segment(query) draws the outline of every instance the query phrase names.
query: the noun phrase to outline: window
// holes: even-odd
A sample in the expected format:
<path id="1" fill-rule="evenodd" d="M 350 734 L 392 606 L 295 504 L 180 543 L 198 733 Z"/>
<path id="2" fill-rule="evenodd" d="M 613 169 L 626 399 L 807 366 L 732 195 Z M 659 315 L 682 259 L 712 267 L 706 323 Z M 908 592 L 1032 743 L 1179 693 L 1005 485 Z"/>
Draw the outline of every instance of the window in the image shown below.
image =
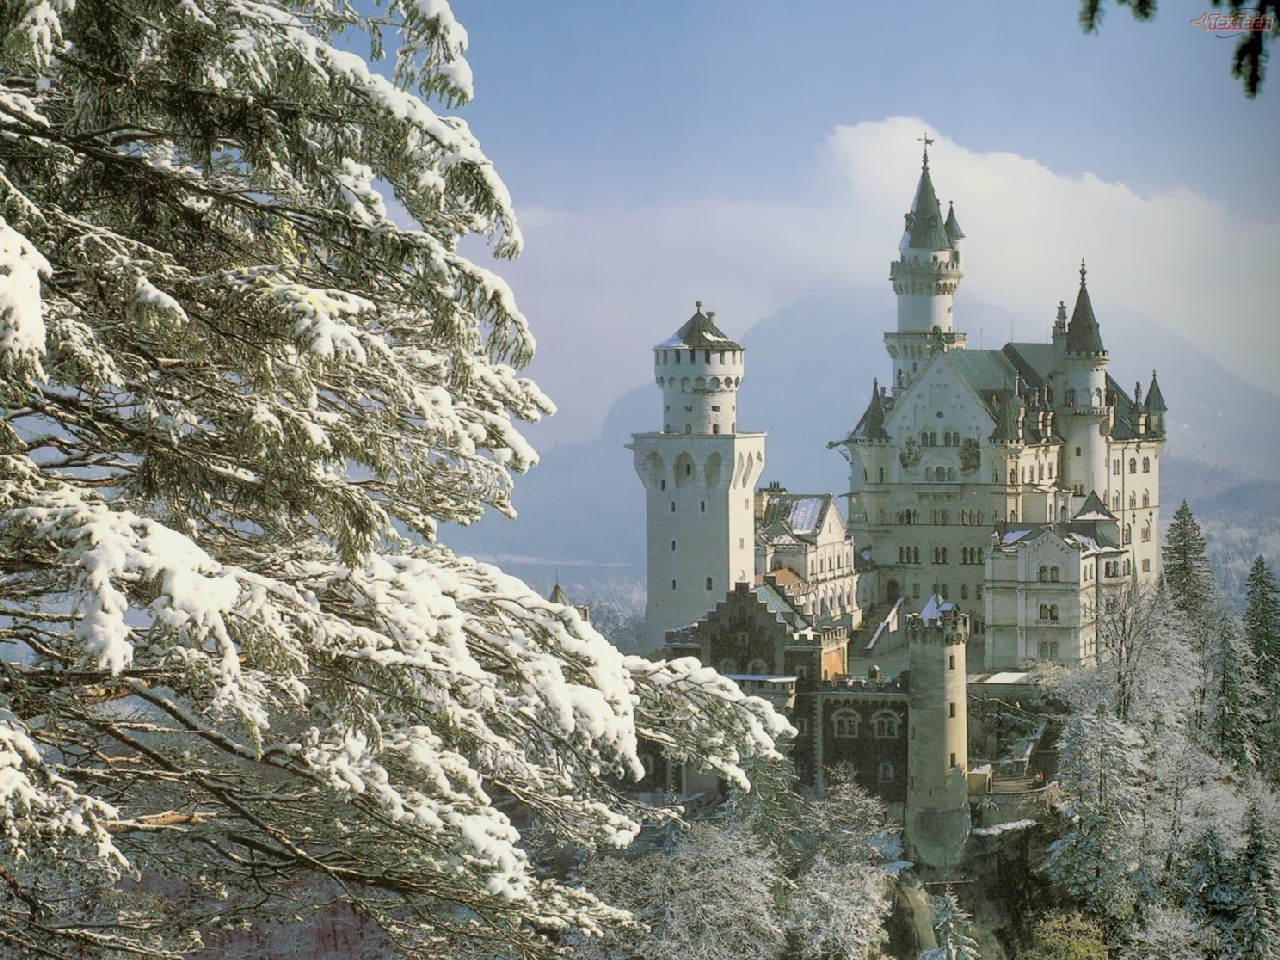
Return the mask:
<path id="1" fill-rule="evenodd" d="M 1078 457 L 1082 456 L 1082 449 L 1078 445 L 1075 449 L 1075 456 Z"/>
<path id="2" fill-rule="evenodd" d="M 1123 544 L 1127 545 L 1131 542 L 1132 536 L 1132 524 L 1125 524 L 1123 532 Z"/>
<path id="3" fill-rule="evenodd" d="M 1137 462 L 1136 458 L 1130 458 L 1128 465 L 1129 468 L 1128 471 L 1131 474 L 1135 474 L 1137 471 Z"/>
<path id="4" fill-rule="evenodd" d="M 953 671 L 956 669 L 955 656 L 956 655 L 949 655 L 948 666 L 948 670 Z"/>
<path id="5" fill-rule="evenodd" d="M 1150 559 L 1143 559 L 1141 562 L 1141 568 L 1142 572 L 1147 573 L 1151 572 L 1151 563 Z"/>
<path id="6" fill-rule="evenodd" d="M 677 540 L 670 540 L 670 549 L 674 552 L 677 548 Z"/>
<path id="7" fill-rule="evenodd" d="M 736 673 L 737 671 L 736 661 L 731 658 L 725 658 L 720 662 L 719 672 L 724 675 L 731 675 Z"/>
<path id="8" fill-rule="evenodd" d="M 660 490 L 665 492 L 666 486 L 666 482 L 665 478 L 660 480 Z"/>
<path id="9" fill-rule="evenodd" d="M 950 702 L 948 706 L 949 706 L 949 713 L 948 711 L 949 718 L 956 718 L 956 705 L 954 702 Z"/>
<path id="10" fill-rule="evenodd" d="M 885 710 L 875 714 L 872 720 L 876 738 L 896 738 L 899 734 L 901 719 L 897 714 L 891 711 Z"/>
<path id="11" fill-rule="evenodd" d="M 748 668 L 749 674 L 756 675 L 767 675 L 770 671 L 768 665 L 763 659 L 756 658 L 750 661 Z"/>
<path id="12" fill-rule="evenodd" d="M 707 591 L 713 591 L 713 577 L 707 577 L 705 582 L 705 586 Z"/>
<path id="13" fill-rule="evenodd" d="M 1113 461 L 1113 475 L 1119 476 L 1121 473 L 1121 461 L 1117 459 L 1118 460 Z"/>
<path id="14" fill-rule="evenodd" d="M 674 578 L 671 581 L 671 588 L 674 592 L 677 588 L 677 582 Z"/>
<path id="15" fill-rule="evenodd" d="M 706 501 L 700 501 L 700 512 L 705 513 L 706 511 Z"/>
<path id="16" fill-rule="evenodd" d="M 917 583 L 912 585 L 912 595 L 913 599 L 920 599 L 920 585 Z"/>
<path id="17" fill-rule="evenodd" d="M 675 501 L 671 501 L 670 504 L 670 512 L 676 512 L 676 505 Z"/>
<path id="18" fill-rule="evenodd" d="M 1059 620 L 1059 610 L 1058 605 L 1054 604 L 1049 607 L 1049 619 L 1055 622 Z"/>
<path id="19" fill-rule="evenodd" d="M 1060 570 L 1058 566 L 1055 565 L 1050 567 L 1050 582 L 1059 582 L 1060 578 Z"/>
<path id="20" fill-rule="evenodd" d="M 1043 603 L 1039 605 L 1039 620 L 1047 620 L 1049 617 L 1049 609 L 1048 605 Z"/>
<path id="21" fill-rule="evenodd" d="M 1044 565 L 1040 565 L 1038 572 L 1038 580 L 1045 583 L 1048 579 L 1048 567 Z"/>
<path id="22" fill-rule="evenodd" d="M 1150 473 L 1150 458 L 1144 457 L 1142 461 L 1142 472 L 1146 473 Z"/>
<path id="23" fill-rule="evenodd" d="M 1142 496 L 1142 506 L 1145 508 L 1150 507 L 1150 494 L 1149 490 L 1144 490 Z"/>
<path id="24" fill-rule="evenodd" d="M 833 733 L 835 737 L 846 738 L 858 737 L 861 719 L 859 714 L 852 710 L 845 709 L 836 712 L 833 717 Z"/>
<path id="25" fill-rule="evenodd" d="M 1146 542 L 1150 541 L 1151 537 L 1151 527 L 1149 522 L 1144 522 L 1140 530 L 1140 537 L 1141 541 Z"/>
<path id="26" fill-rule="evenodd" d="M 884 468 L 880 467 L 878 471 L 879 482 L 884 484 L 885 480 Z"/>
<path id="27" fill-rule="evenodd" d="M 950 767 L 955 768 L 957 765 L 957 754 L 953 752 L 950 755 Z"/>
<path id="28" fill-rule="evenodd" d="M 890 763 L 880 763 L 878 769 L 878 778 L 880 782 L 887 782 L 894 780 L 894 766 Z"/>
<path id="29" fill-rule="evenodd" d="M 963 583 L 961 586 L 961 600 L 968 600 L 969 596 L 968 585 Z"/>

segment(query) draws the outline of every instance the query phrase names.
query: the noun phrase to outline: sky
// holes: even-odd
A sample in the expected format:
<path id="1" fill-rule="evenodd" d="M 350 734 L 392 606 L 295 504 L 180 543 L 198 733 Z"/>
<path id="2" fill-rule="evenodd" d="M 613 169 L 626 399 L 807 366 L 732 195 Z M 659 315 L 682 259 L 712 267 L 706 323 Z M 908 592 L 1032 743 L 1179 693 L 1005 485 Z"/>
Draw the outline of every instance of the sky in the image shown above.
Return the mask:
<path id="1" fill-rule="evenodd" d="M 921 135 L 932 136 L 930 169 L 941 200 L 953 200 L 966 237 L 966 275 L 956 300 L 956 322 L 974 345 L 998 346 L 1012 331 L 984 329 L 981 306 L 993 303 L 1022 317 L 1014 337 L 1046 339 L 1059 300 L 1074 301 L 1081 257 L 1089 263 L 1089 290 L 1106 338 L 1108 315 L 1145 318 L 1182 336 L 1250 383 L 1275 390 L 1280 320 L 1270 280 L 1280 253 L 1280 189 L 1274 171 L 1280 152 L 1280 66 L 1258 100 L 1247 100 L 1229 70 L 1234 42 L 1193 26 L 1205 4 L 1163 1 L 1153 22 L 1137 23 L 1127 9 L 1109 5 L 1100 32 L 1083 35 L 1075 1 L 871 4 L 837 0 L 682 0 L 625 4 L 590 0 L 453 0 L 453 12 L 468 30 L 476 99 L 460 110 L 513 194 L 526 244 L 521 259 L 493 267 L 510 281 L 540 346 L 529 372 L 560 406 L 559 415 L 527 432 L 539 449 L 594 438 L 613 398 L 652 378 L 650 348 L 682 325 L 700 299 L 732 337 L 788 304 L 858 289 L 880 290 L 886 331 L 894 325 L 894 301 L 887 277 L 920 171 Z"/>

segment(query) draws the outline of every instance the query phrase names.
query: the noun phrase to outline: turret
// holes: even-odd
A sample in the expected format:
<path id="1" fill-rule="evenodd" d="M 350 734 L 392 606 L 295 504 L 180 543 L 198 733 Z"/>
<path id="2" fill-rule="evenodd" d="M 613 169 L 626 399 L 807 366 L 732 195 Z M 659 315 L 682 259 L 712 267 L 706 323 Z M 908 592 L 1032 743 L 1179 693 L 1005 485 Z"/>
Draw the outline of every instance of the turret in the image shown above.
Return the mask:
<path id="1" fill-rule="evenodd" d="M 954 329 L 953 314 L 954 295 L 963 276 L 962 251 L 964 236 L 952 205 L 944 221 L 930 175 L 927 147 L 934 141 L 925 136 L 925 147 L 920 178 L 910 212 L 905 215 L 905 228 L 899 247 L 899 257 L 890 264 L 890 277 L 897 300 L 897 330 L 885 335 L 886 346 L 894 362 L 893 391 L 901 390 L 911 380 L 931 354 L 938 349 L 963 348 L 966 336 Z"/>
<path id="2" fill-rule="evenodd" d="M 945 874 L 959 866 L 970 827 L 967 782 L 967 723 L 966 646 L 970 633 L 969 617 L 933 595 L 919 615 L 911 615 L 906 622 L 910 661 L 908 789 L 904 829 L 910 857 Z"/>
<path id="3" fill-rule="evenodd" d="M 1149 428 L 1152 433 L 1159 436 L 1163 436 L 1165 432 L 1165 416 L 1167 409 L 1163 396 L 1158 383 L 1155 370 L 1153 370 L 1151 382 L 1147 395 L 1146 408 L 1149 418 Z"/>
<path id="4" fill-rule="evenodd" d="M 921 174 L 911 211 L 906 214 L 904 234 L 899 245 L 899 258 L 891 264 L 890 276 L 898 302 L 898 333 L 929 333 L 936 328 L 946 333 L 953 329 L 952 309 L 954 294 L 963 275 L 960 250 L 955 247 L 951 233 L 953 229 L 957 240 L 964 240 L 952 208 L 949 218 L 944 222 L 928 166 L 927 145 L 931 142 L 927 138 Z"/>
<path id="5" fill-rule="evenodd" d="M 1090 490 L 1107 490 L 1107 466 L 1109 458 L 1106 438 L 1113 413 L 1107 391 L 1107 367 L 1110 359 L 1103 343 L 1086 284 L 1086 268 L 1082 260 L 1080 270 L 1080 286 L 1072 315 L 1059 340 L 1055 335 L 1055 346 L 1062 350 L 1062 415 L 1059 420 L 1059 429 L 1066 443 L 1062 479 L 1063 484 L 1081 495 Z"/>
<path id="6" fill-rule="evenodd" d="M 650 650 L 662 646 L 666 631 L 698 621 L 739 582 L 750 582 L 754 572 L 754 531 L 751 493 L 764 465 L 765 434 L 737 432 L 736 396 L 745 372 L 744 348 L 721 332 L 699 302 L 695 313 L 675 334 L 654 348 L 655 377 L 663 395 L 662 431 L 633 435 L 634 465 L 646 489 L 648 554 L 645 641 Z"/>
<path id="7" fill-rule="evenodd" d="M 713 323 L 714 313 L 703 314 L 698 300 L 695 314 L 671 337 L 654 348 L 655 378 L 664 395 L 664 433 L 704 434 L 732 433 L 736 428 L 736 393 L 745 371 L 743 347 L 722 333 Z"/>

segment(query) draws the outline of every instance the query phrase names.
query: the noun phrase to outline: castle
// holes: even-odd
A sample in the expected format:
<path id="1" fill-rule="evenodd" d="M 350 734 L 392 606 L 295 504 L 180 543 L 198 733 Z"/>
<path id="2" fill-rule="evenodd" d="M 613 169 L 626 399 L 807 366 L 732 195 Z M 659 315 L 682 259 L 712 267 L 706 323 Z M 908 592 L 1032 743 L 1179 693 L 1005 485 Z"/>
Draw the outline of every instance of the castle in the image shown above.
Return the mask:
<path id="1" fill-rule="evenodd" d="M 787 710 L 799 732 L 791 751 L 801 776 L 814 781 L 835 763 L 849 763 L 862 782 L 890 802 L 904 802 L 904 825 L 917 857 L 936 866 L 955 865 L 970 820 L 966 677 L 970 666 L 987 671 L 1022 671 L 1038 662 L 1087 663 L 1096 658 L 1104 612 L 1129 587 L 1153 584 L 1159 576 L 1159 468 L 1167 410 L 1154 372 L 1144 398 L 1139 384 L 1130 396 L 1108 375 L 1109 356 L 1090 300 L 1083 262 L 1073 312 L 1060 300 L 1050 343 L 1009 343 L 999 350 L 970 350 L 954 321 L 954 298 L 963 276 L 965 239 L 952 205 L 944 219 L 930 176 L 927 138 L 921 175 L 890 276 L 897 303 L 897 328 L 883 337 L 892 365 L 886 388 L 873 382 L 865 411 L 847 436 L 830 444 L 850 467 L 847 516 L 842 518 L 831 494 L 793 494 L 774 484 L 756 491 L 765 463 L 765 435 L 737 430 L 737 393 L 745 375 L 745 349 L 722 332 L 702 306 L 672 337 L 654 347 L 655 375 L 663 394 L 663 430 L 635 435 L 631 446 L 647 497 L 648 551 L 646 639 L 674 655 L 692 655 Z M 906 645 L 909 670 L 895 678 L 849 676 L 852 656 Z"/>

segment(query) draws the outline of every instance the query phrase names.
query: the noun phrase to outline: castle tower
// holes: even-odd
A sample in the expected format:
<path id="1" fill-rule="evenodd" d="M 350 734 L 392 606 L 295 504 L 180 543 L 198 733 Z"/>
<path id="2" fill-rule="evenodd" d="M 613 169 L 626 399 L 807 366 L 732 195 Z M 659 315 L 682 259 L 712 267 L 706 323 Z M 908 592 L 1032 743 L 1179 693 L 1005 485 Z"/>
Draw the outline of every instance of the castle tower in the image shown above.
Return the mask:
<path id="1" fill-rule="evenodd" d="M 912 615 L 907 622 L 910 670 L 908 763 L 908 787 L 904 829 L 910 857 L 945 873 L 959 865 L 970 826 L 967 784 L 966 644 L 969 636 L 969 617 L 934 595 L 919 615 Z"/>
<path id="2" fill-rule="evenodd" d="M 965 335 L 954 330 L 953 317 L 954 295 L 963 276 L 962 255 L 964 236 L 951 205 L 945 222 L 930 176 L 927 148 L 932 141 L 926 136 L 921 176 L 911 210 L 906 216 L 904 233 L 899 246 L 899 258 L 890 264 L 890 277 L 897 300 L 898 330 L 885 334 L 885 343 L 894 365 L 892 389 L 896 392 L 908 384 L 934 349 L 965 346 Z"/>
<path id="3" fill-rule="evenodd" d="M 1055 353 L 1061 353 L 1063 412 L 1061 431 L 1066 443 L 1062 479 L 1064 485 L 1085 496 L 1091 491 L 1104 492 L 1108 485 L 1107 465 L 1109 460 L 1107 441 L 1112 415 L 1107 389 L 1108 353 L 1103 344 L 1086 285 L 1086 269 L 1082 259 L 1077 300 L 1069 323 L 1062 327 L 1062 308 L 1055 329 Z"/>
<path id="4" fill-rule="evenodd" d="M 699 621 L 737 582 L 750 582 L 754 574 L 753 489 L 764 467 L 765 434 L 737 432 L 736 398 L 744 373 L 744 348 L 723 334 L 714 324 L 712 313 L 703 314 L 700 301 L 695 314 L 671 337 L 654 348 L 655 374 L 664 402 L 663 431 L 633 435 L 634 462 L 647 494 L 647 593 L 645 643 L 651 649 L 662 646 L 665 631 Z"/>

